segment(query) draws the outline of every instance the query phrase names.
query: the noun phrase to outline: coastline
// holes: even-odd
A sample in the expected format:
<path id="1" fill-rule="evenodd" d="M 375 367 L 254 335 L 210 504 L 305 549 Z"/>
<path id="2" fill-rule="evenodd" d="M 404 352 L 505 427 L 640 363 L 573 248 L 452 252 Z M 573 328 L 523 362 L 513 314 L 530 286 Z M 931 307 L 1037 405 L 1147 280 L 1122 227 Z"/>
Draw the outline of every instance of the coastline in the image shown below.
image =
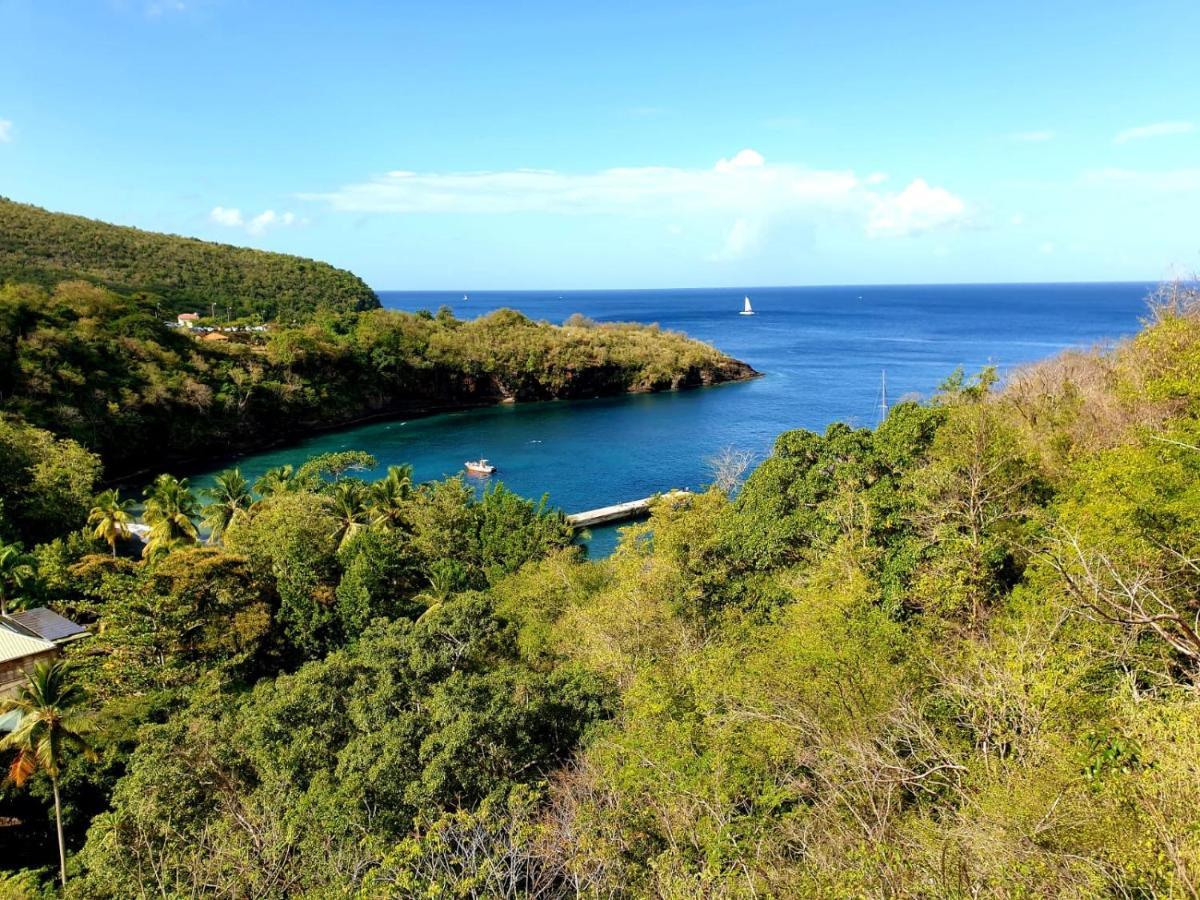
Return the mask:
<path id="1" fill-rule="evenodd" d="M 646 388 L 632 387 L 623 391 L 591 394 L 587 396 L 572 396 L 522 399 L 512 396 L 491 397 L 485 400 L 466 400 L 442 403 L 426 403 L 392 407 L 342 419 L 301 424 L 296 430 L 284 434 L 245 443 L 220 453 L 203 453 L 162 457 L 162 465 L 123 472 L 101 482 L 106 487 L 141 487 L 146 479 L 164 471 L 171 471 L 190 478 L 198 473 L 226 467 L 222 463 L 233 463 L 245 456 L 284 447 L 312 437 L 345 431 L 376 422 L 419 419 L 459 412 L 490 409 L 502 406 L 594 400 L 618 397 L 706 390 L 743 383 L 764 377 L 764 373 L 739 360 L 730 359 L 738 375 L 714 380 L 685 381 L 666 388 Z"/>

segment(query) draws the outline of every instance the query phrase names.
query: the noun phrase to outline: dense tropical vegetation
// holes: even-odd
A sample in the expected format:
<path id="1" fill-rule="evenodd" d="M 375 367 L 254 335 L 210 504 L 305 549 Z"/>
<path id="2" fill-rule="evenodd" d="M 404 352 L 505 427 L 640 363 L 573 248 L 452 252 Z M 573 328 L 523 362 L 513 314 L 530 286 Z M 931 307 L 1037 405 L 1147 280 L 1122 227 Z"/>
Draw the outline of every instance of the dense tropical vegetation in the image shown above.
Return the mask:
<path id="1" fill-rule="evenodd" d="M 673 389 L 749 377 L 753 371 L 704 344 L 658 328 L 630 325 L 600 325 L 577 319 L 565 327 L 539 323 L 507 310 L 465 322 L 447 314 L 412 314 L 381 310 L 362 313 L 315 313 L 302 325 L 273 324 L 268 331 L 222 333 L 223 341 L 208 341 L 205 332 L 166 327 L 150 298 L 119 294 L 84 282 L 66 282 L 49 291 L 22 283 L 0 287 L 0 409 L 97 452 L 112 477 L 213 453 L 253 447 L 372 416 L 411 415 L 431 410 L 518 400 L 583 397 L 624 392 Z M 20 425 L 0 425 L 0 453 L 6 452 L 5 431 Z"/>
<path id="2" fill-rule="evenodd" d="M 69 726 L 89 753 L 66 754 L 3 788 L 0 813 L 22 821 L 6 887 L 16 897 L 51 889 L 58 876 L 52 827 L 59 793 L 69 896 L 171 896 L 854 897 L 1192 897 L 1200 888 L 1200 702 L 1195 694 L 1200 651 L 1200 296 L 1183 290 L 1157 303 L 1143 332 L 1109 352 L 1067 353 L 997 382 L 991 372 L 950 378 L 930 402 L 898 404 L 879 428 L 787 433 L 738 490 L 725 478 L 705 493 L 660 503 L 608 561 L 583 559 L 562 516 L 496 487 L 479 498 L 459 480 L 417 485 L 403 466 L 367 483 L 370 456 L 347 451 L 271 472 L 252 486 L 231 470 L 199 499 L 184 481 L 163 475 L 148 488 L 146 549 L 119 529 L 120 494 L 79 502 L 97 468 L 71 471 L 87 453 L 24 425 L 38 477 L 6 484 L 24 518 L 8 532 L 63 522 L 59 536 L 28 538 L 36 578 L 12 589 L 92 624 L 94 636 L 70 648 L 63 670 L 81 697 Z"/>
<path id="3" fill-rule="evenodd" d="M 351 311 L 377 308 L 380 304 L 373 291 L 357 276 L 323 262 L 112 225 L 78 216 L 55 213 L 0 197 L 0 283 L 11 280 L 35 283 L 49 289 L 64 281 L 82 280 L 125 293 L 138 293 L 160 307 L 162 313 L 209 312 L 214 304 L 222 315 L 257 316 L 267 319 L 305 318 L 315 310 Z"/>
<path id="4" fill-rule="evenodd" d="M 371 481 L 372 457 L 349 450 L 272 470 L 253 483 L 230 469 L 201 492 L 171 473 L 172 461 L 354 419 L 457 405 L 679 387 L 750 376 L 750 369 L 678 334 L 574 319 L 557 328 L 505 310 L 467 323 L 448 315 L 355 311 L 334 293 L 298 300 L 297 319 L 211 341 L 162 323 L 163 286 L 130 262 L 126 278 L 83 266 L 110 239 L 102 227 L 61 222 L 45 236 L 4 237 L 0 257 L 21 280 L 0 288 L 0 607 L 50 606 L 91 630 L 0 708 L 15 725 L 0 745 L 0 897 L 258 896 L 531 897 L 1194 897 L 1200 894 L 1200 544 L 1200 294 L 1179 286 L 1154 299 L 1144 331 L 1108 352 L 1068 353 L 1009 376 L 954 374 L 928 403 L 900 403 L 878 428 L 788 432 L 741 485 L 742 457 L 731 452 L 708 492 L 662 500 L 608 560 L 588 561 L 562 514 L 496 486 L 479 496 L 459 478 L 419 485 L 402 465 Z M 152 465 L 154 476 L 138 499 L 103 479 Z M 127 235 L 112 260 L 162 261 Z M 173 249 L 183 268 L 212 260 Z"/>

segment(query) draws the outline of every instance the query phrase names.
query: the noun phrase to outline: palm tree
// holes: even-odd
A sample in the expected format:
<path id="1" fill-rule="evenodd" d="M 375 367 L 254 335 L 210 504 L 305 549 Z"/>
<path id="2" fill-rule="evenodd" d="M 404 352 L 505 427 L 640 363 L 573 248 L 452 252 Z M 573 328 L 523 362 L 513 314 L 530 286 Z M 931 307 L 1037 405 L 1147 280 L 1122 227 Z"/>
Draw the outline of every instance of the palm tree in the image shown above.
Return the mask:
<path id="1" fill-rule="evenodd" d="M 429 586 L 414 598 L 414 602 L 423 603 L 426 607 L 416 621 L 423 621 L 429 617 L 444 604 L 454 592 L 459 580 L 455 571 L 449 566 L 438 566 L 436 562 L 429 574 Z"/>
<path id="2" fill-rule="evenodd" d="M 195 543 L 197 539 L 197 530 L 195 520 L 199 512 L 198 501 L 189 488 L 187 478 L 179 479 L 164 473 L 145 491 L 146 500 L 144 517 L 151 530 L 142 556 L 148 556 L 180 546 Z"/>
<path id="3" fill-rule="evenodd" d="M 93 528 L 93 537 L 107 542 L 110 546 L 112 555 L 116 557 L 116 545 L 119 540 L 128 540 L 132 533 L 129 525 L 132 520 L 131 508 L 134 504 L 132 500 L 122 500 L 117 489 L 111 489 L 103 492 L 95 498 L 95 504 L 89 513 L 87 525 Z"/>
<path id="4" fill-rule="evenodd" d="M 11 602 L 36 581 L 36 571 L 29 556 L 25 553 L 19 543 L 0 545 L 0 615 L 6 615 Z"/>
<path id="5" fill-rule="evenodd" d="M 15 698 L 0 699 L 0 715 L 15 711 L 21 715 L 15 729 L 0 741 L 0 750 L 17 750 L 8 775 L 17 786 L 21 786 L 39 769 L 48 776 L 52 784 L 60 861 L 61 884 L 66 885 L 65 851 L 59 789 L 59 777 L 68 749 L 81 751 L 88 760 L 96 760 L 96 753 L 73 727 L 74 709 L 83 699 L 82 691 L 69 680 L 65 663 L 56 661 L 38 663 L 26 683 Z"/>
<path id="6" fill-rule="evenodd" d="M 209 543 L 219 540 L 232 522 L 247 512 L 254 502 L 249 485 L 238 469 L 231 469 L 214 476 L 214 486 L 202 490 L 202 494 L 211 501 L 203 510 L 203 524 L 210 530 Z"/>
<path id="7" fill-rule="evenodd" d="M 330 497 L 332 515 L 337 523 L 334 535 L 339 541 L 339 550 L 348 544 L 353 537 L 368 523 L 368 511 L 366 503 L 366 491 L 364 485 L 358 481 L 349 479 L 336 482 L 331 486 Z"/>
<path id="8" fill-rule="evenodd" d="M 287 464 L 267 470 L 254 484 L 253 490 L 262 497 L 266 497 L 294 491 L 299 487 L 292 464 Z"/>
<path id="9" fill-rule="evenodd" d="M 396 526 L 402 524 L 405 518 L 407 503 L 413 495 L 413 471 L 411 465 L 390 466 L 384 478 L 371 484 L 368 490 L 370 517 L 372 525 L 382 525 Z"/>

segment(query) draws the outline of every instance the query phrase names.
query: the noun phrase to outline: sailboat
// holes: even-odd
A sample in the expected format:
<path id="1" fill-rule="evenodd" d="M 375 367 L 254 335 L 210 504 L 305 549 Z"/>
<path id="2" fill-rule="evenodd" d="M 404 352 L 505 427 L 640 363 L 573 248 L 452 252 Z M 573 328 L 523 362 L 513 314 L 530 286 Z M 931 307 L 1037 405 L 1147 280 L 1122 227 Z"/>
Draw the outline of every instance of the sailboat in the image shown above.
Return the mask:
<path id="1" fill-rule="evenodd" d="M 755 314 L 748 296 L 744 297 L 744 308 L 739 314 L 745 316 L 751 316 Z"/>

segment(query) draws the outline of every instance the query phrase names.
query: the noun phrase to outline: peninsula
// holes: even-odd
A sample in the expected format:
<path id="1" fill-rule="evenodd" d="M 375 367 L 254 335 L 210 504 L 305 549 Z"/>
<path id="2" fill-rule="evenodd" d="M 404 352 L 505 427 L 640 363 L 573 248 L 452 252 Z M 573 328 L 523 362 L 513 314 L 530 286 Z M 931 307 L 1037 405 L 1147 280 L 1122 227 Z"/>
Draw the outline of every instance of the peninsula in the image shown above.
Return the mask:
<path id="1" fill-rule="evenodd" d="M 409 313 L 384 310 L 366 285 L 350 273 L 311 260 L 144 232 L 0 200 L 0 342 L 0 409 L 99 453 L 111 478 L 227 452 L 255 449 L 366 419 L 413 415 L 507 402 L 576 398 L 682 389 L 747 379 L 758 374 L 749 366 L 682 334 L 647 325 L 594 322 L 576 315 L 559 327 L 506 309 L 466 322 L 447 311 Z"/>

